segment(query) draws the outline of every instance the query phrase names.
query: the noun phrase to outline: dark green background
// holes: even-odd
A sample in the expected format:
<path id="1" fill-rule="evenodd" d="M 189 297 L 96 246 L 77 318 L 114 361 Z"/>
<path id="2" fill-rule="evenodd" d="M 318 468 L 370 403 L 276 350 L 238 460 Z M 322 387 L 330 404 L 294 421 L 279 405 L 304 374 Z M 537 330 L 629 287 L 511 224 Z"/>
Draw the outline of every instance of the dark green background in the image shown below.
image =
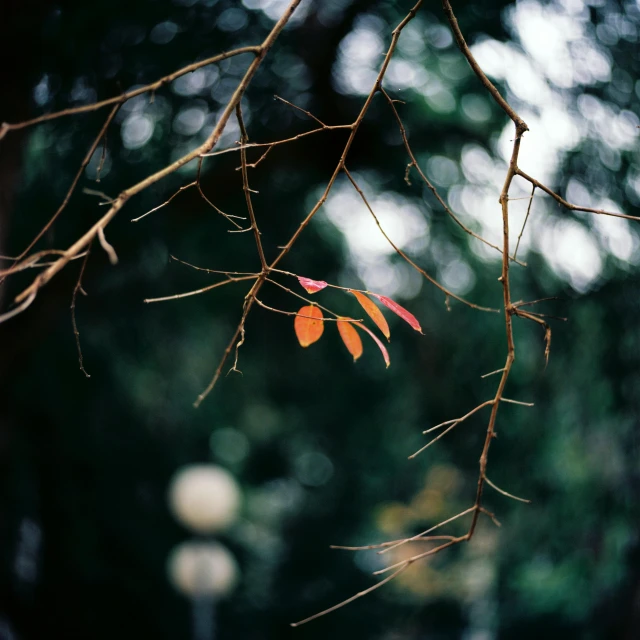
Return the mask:
<path id="1" fill-rule="evenodd" d="M 525 506 L 488 491 L 487 504 L 504 524 L 499 531 L 484 521 L 474 542 L 438 556 L 404 580 L 299 630 L 288 625 L 370 585 L 373 561 L 327 548 L 332 543 L 363 544 L 414 533 L 471 505 L 486 422 L 478 416 L 411 463 L 406 457 L 425 442 L 422 429 L 464 413 L 495 393 L 496 378 L 479 378 L 504 361 L 503 320 L 454 303 L 448 313 L 440 293 L 425 283 L 417 297 L 402 301 L 422 322 L 424 338 L 392 317 L 391 367 L 387 372 L 371 343 L 355 367 L 329 325 L 321 342 L 304 351 L 296 343 L 290 318 L 253 309 L 239 363 L 244 375 L 225 377 L 198 411 L 191 404 L 208 381 L 241 314 L 244 284 L 185 300 L 146 306 L 141 300 L 204 286 L 213 279 L 169 260 L 170 253 L 203 267 L 248 270 L 259 268 L 250 234 L 226 234 L 227 224 L 190 191 L 137 225 L 129 222 L 165 199 L 190 177 L 176 174 L 132 200 L 107 230 L 121 262 L 112 268 L 102 252 L 94 249 L 83 281 L 89 296 L 78 298 L 77 317 L 89 380 L 79 371 L 69 308 L 80 264 L 72 264 L 43 290 L 27 313 L 0 327 L 0 632 L 16 638 L 189 638 L 189 605 L 166 581 L 165 561 L 170 549 L 190 536 L 168 513 L 165 495 L 171 474 L 184 463 L 212 461 L 227 467 L 241 483 L 245 499 L 241 521 L 223 537 L 240 562 L 243 579 L 236 593 L 219 607 L 219 638 L 471 638 L 470 629 L 488 628 L 495 638 L 635 638 L 640 635 L 639 405 L 640 339 L 637 325 L 640 285 L 636 269 L 607 256 L 603 275 L 590 290 L 579 296 L 535 253 L 527 254 L 528 269 L 513 269 L 515 299 L 560 298 L 537 308 L 570 320 L 554 323 L 552 355 L 545 370 L 540 328 L 517 322 L 518 356 L 507 395 L 535 402 L 535 408 L 502 407 L 489 475 L 499 485 L 534 502 Z M 86 3 L 8 0 L 0 8 L 0 36 L 3 52 L 0 121 L 13 122 L 71 105 L 78 77 L 102 99 L 228 48 L 260 42 L 274 22 L 236 2 L 101 1 Z M 331 125 L 353 121 L 363 98 L 338 94 L 331 80 L 340 42 L 362 19 L 379 19 L 384 40 L 409 8 L 409 3 L 336 0 L 314 4 L 303 21 L 284 32 L 248 90 L 251 139 L 264 142 L 305 131 L 313 124 L 273 98 L 276 93 L 294 102 L 302 94 L 312 112 Z M 18 254 L 57 206 L 107 113 L 97 112 L 10 134 L 0 143 L 0 240 L 3 254 Z M 309 194 L 326 184 L 345 144 L 343 131 L 277 149 L 250 176 L 267 256 L 272 258 L 309 208 Z M 500 306 L 499 264 L 482 262 L 469 249 L 469 241 L 417 183 L 403 183 L 406 161 L 390 112 L 377 97 L 350 154 L 349 167 L 371 177 L 381 189 L 400 192 L 428 211 L 432 243 L 453 242 L 475 273 L 476 283 L 467 296 L 482 304 Z M 182 97 L 167 89 L 157 95 L 158 122 L 151 140 L 139 150 L 123 149 L 118 120 L 110 129 L 107 142 L 112 166 L 97 188 L 113 195 L 169 162 L 175 149 L 196 142 L 172 129 L 172 117 L 190 101 L 200 99 L 217 111 L 209 86 L 202 96 Z M 469 140 L 490 147 L 506 121 L 496 107 L 484 125 L 470 123 L 459 108 L 446 116 L 433 112 L 418 94 L 407 90 L 402 113 L 421 163 L 436 153 L 456 160 Z M 313 223 L 281 266 L 302 275 L 359 286 L 343 237 L 330 224 Z M 623 153 L 618 169 L 606 168 L 598 159 L 596 141 L 569 154 L 555 182 L 561 188 L 576 175 L 635 215 L 640 212 L 624 182 L 638 167 L 637 151 Z M 203 187 L 223 211 L 244 213 L 237 159 L 229 156 L 205 164 Z M 459 97 L 482 91 L 472 74 L 454 83 L 438 68 L 439 55 L 458 55 L 453 45 L 441 52 L 432 42 L 433 26 L 446 25 L 437 2 L 420 10 L 428 52 L 420 60 Z M 59 224 L 41 242 L 41 247 L 65 247 L 105 211 L 78 189 Z M 454 3 L 461 26 L 472 43 L 481 34 L 508 39 L 501 17 L 506 2 Z M 635 81 L 640 58 L 636 41 L 628 34 L 607 45 L 615 63 Z M 636 5 L 609 2 L 590 10 L 590 34 L 617 13 L 640 29 Z M 638 112 L 638 94 L 606 83 L 586 89 L 601 99 Z M 217 19 L 232 7 L 245 11 L 246 26 L 232 32 L 222 30 Z M 168 19 L 180 29 L 167 45 L 149 39 L 153 26 Z M 359 311 L 343 294 L 323 292 L 325 304 L 353 316 Z M 33 272 L 8 280 L 2 293 L 5 309 Z M 52 79 L 50 99 L 38 107 L 32 92 L 45 73 Z M 247 57 L 220 66 L 220 77 L 238 81 Z M 295 310 L 297 302 L 273 288 L 264 302 Z M 329 459 L 334 473 L 318 487 L 312 470 Z M 434 273 L 438 262 L 429 251 L 416 259 Z M 97 187 L 86 175 L 79 186 Z M 549 217 L 571 215 L 554 208 Z"/>

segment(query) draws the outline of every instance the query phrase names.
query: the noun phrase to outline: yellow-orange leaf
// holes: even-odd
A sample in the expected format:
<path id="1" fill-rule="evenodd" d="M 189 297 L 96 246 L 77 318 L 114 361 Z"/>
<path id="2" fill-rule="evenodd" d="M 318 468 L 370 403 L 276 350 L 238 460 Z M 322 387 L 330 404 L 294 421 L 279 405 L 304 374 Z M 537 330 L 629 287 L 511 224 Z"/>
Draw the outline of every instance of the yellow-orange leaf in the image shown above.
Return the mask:
<path id="1" fill-rule="evenodd" d="M 369 316 L 388 340 L 390 337 L 390 331 L 387 322 L 382 313 L 372 300 L 362 293 L 357 291 L 350 291 L 356 298 L 364 310 Z"/>
<path id="2" fill-rule="evenodd" d="M 295 318 L 294 327 L 297 338 L 302 347 L 307 347 L 321 338 L 324 329 L 323 314 L 319 307 L 312 305 L 301 307 Z"/>
<path id="3" fill-rule="evenodd" d="M 343 342 L 347 348 L 349 352 L 353 357 L 355 362 L 362 354 L 363 352 L 363 346 L 362 341 L 356 329 L 352 325 L 353 323 L 343 320 L 338 320 L 337 323 L 338 329 Z"/>

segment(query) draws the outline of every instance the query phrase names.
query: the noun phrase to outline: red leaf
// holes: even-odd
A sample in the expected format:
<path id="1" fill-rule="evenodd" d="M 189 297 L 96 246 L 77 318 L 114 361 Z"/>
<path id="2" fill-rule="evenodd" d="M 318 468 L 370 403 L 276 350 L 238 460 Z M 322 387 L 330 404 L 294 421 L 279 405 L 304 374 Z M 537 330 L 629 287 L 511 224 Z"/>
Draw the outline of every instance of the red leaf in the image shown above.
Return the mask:
<path id="1" fill-rule="evenodd" d="M 321 309 L 314 305 L 310 305 L 301 308 L 295 318 L 294 327 L 297 338 L 302 347 L 307 347 L 320 339 L 324 330 L 323 315 Z"/>
<path id="2" fill-rule="evenodd" d="M 416 317 L 403 307 L 391 299 L 385 296 L 379 294 L 371 293 L 370 295 L 374 296 L 383 304 L 390 309 L 409 324 L 415 330 L 422 333 L 421 327 Z"/>
<path id="3" fill-rule="evenodd" d="M 381 351 L 385 361 L 387 369 L 390 365 L 390 358 L 387 350 L 384 345 L 376 335 L 367 327 L 361 323 L 354 323 L 357 327 L 367 332 L 372 338 L 376 343 Z"/>
<path id="4" fill-rule="evenodd" d="M 310 294 L 315 293 L 323 289 L 328 286 L 328 283 L 324 281 L 318 281 L 314 280 L 304 277 L 298 276 L 298 279 L 302 287 Z"/>
<path id="5" fill-rule="evenodd" d="M 362 341 L 352 322 L 350 322 L 343 320 L 338 320 L 337 323 L 338 329 L 343 342 L 354 359 L 354 362 L 363 354 L 363 346 Z"/>
<path id="6" fill-rule="evenodd" d="M 390 331 L 386 320 L 376 305 L 365 295 L 360 292 L 354 291 L 350 291 L 356 298 L 364 310 L 378 327 L 386 338 L 390 339 Z"/>

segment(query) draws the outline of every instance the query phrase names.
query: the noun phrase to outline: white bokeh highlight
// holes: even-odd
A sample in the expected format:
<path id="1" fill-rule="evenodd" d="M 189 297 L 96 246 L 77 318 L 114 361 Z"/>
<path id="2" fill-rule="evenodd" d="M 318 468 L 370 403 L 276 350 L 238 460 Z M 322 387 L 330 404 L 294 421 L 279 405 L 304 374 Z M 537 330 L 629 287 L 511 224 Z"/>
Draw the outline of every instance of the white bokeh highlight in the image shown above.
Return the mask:
<path id="1" fill-rule="evenodd" d="M 184 595 L 192 597 L 208 597 L 219 599 L 229 594 L 237 584 L 239 575 L 238 565 L 230 552 L 221 544 L 214 542 L 189 541 L 178 545 L 171 553 L 168 559 L 167 570 L 170 581 L 175 588 Z"/>
<path id="2" fill-rule="evenodd" d="M 169 491 L 169 502 L 170 508 L 176 519 L 193 531 L 200 534 L 209 534 L 217 532 L 227 527 L 234 522 L 237 517 L 240 505 L 240 492 L 234 477 L 221 467 L 214 465 L 191 465 L 179 470 L 172 479 Z"/>

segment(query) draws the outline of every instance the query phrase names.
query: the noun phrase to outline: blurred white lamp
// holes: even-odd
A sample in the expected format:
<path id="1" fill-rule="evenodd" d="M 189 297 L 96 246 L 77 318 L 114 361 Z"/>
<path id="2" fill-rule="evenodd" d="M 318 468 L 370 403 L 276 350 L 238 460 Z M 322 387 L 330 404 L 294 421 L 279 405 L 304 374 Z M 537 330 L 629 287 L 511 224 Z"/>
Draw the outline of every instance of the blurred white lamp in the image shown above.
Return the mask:
<path id="1" fill-rule="evenodd" d="M 208 542 L 190 541 L 181 544 L 174 548 L 169 557 L 167 567 L 170 580 L 176 589 L 188 596 L 193 597 L 209 596 L 218 600 L 231 592 L 237 583 L 238 577 L 238 569 L 237 564 L 231 553 L 222 545 L 216 542 Z"/>
<path id="2" fill-rule="evenodd" d="M 190 465 L 179 470 L 172 479 L 169 492 L 169 503 L 174 516 L 183 524 L 195 532 L 204 535 L 214 533 L 228 527 L 237 517 L 240 501 L 240 492 L 234 477 L 221 467 L 209 464 Z"/>
<path id="3" fill-rule="evenodd" d="M 167 565 L 169 579 L 176 589 L 191 599 L 193 615 L 193 631 L 195 640 L 212 640 L 215 634 L 215 602 L 229 593 L 238 582 L 238 567 L 231 553 L 220 543 L 206 539 L 199 539 L 179 544 L 170 554 Z M 207 536 L 222 530 L 234 522 L 238 514 L 240 502 L 240 491 L 234 477 L 221 467 L 210 464 L 188 465 L 175 473 L 169 488 L 169 506 L 177 520 L 198 535 Z"/>

